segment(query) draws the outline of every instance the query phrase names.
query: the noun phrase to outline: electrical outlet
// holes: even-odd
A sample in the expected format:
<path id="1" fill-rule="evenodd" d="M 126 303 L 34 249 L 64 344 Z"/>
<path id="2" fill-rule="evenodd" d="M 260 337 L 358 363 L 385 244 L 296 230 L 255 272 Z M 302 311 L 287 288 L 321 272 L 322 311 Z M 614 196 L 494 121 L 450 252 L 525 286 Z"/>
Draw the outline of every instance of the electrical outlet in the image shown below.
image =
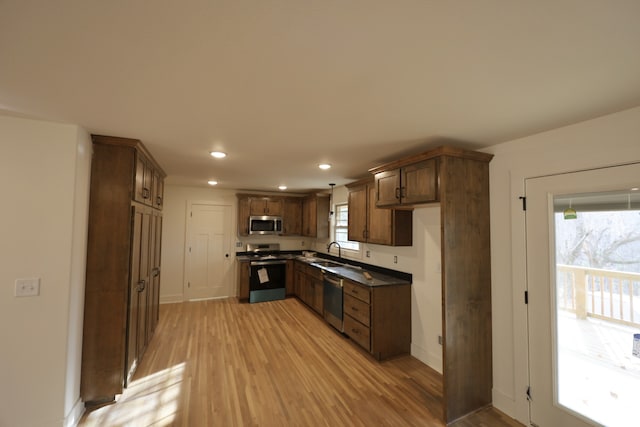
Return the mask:
<path id="1" fill-rule="evenodd" d="M 241 241 L 237 241 L 239 242 L 236 242 L 236 248 L 241 248 L 243 245 Z"/>
<path id="2" fill-rule="evenodd" d="M 440 335 L 438 335 L 438 344 L 443 345 L 443 337 Z"/>
<path id="3" fill-rule="evenodd" d="M 398 257 L 396 256 L 395 255 L 393 261 L 396 265 L 398 261 Z"/>
<path id="4" fill-rule="evenodd" d="M 304 247 L 305 243 L 304 241 L 301 241 L 301 246 Z"/>
<path id="5" fill-rule="evenodd" d="M 370 256 L 370 252 L 368 249 L 366 252 L 366 257 L 369 258 Z"/>
<path id="6" fill-rule="evenodd" d="M 40 291 L 40 278 L 28 278 L 26 279 L 16 279 L 15 284 L 15 297 L 23 297 L 38 296 Z"/>

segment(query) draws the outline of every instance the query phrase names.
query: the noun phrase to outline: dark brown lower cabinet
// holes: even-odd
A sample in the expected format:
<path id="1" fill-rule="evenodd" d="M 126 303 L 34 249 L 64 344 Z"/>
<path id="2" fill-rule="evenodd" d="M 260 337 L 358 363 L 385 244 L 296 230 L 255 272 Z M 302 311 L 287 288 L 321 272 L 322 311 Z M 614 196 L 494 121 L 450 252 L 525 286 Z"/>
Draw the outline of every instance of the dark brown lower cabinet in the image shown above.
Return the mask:
<path id="1" fill-rule="evenodd" d="M 378 360 L 383 360 L 395 356 L 409 353 L 411 340 L 411 292 L 409 284 L 370 287 L 364 286 L 350 280 L 345 279 L 343 283 L 344 303 L 344 333 Z"/>
<path id="2" fill-rule="evenodd" d="M 318 268 L 301 261 L 295 261 L 295 282 L 294 287 L 296 296 L 316 312 L 321 315 L 323 314 L 323 291 L 324 287 L 323 282 L 322 271 Z"/>

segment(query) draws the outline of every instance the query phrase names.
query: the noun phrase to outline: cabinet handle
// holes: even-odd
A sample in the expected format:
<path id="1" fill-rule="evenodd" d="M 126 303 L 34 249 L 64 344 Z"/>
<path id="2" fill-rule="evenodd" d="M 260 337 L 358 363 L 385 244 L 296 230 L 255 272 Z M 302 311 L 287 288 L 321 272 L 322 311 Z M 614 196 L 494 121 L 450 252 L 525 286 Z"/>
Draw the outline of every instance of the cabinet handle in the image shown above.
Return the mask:
<path id="1" fill-rule="evenodd" d="M 143 280 L 140 280 L 137 284 L 137 291 L 140 292 L 144 291 L 144 290 L 146 287 L 146 282 L 143 278 Z"/>
<path id="2" fill-rule="evenodd" d="M 147 199 L 149 198 L 150 192 L 148 188 L 143 188 L 142 191 L 142 195 L 143 199 Z"/>
<path id="3" fill-rule="evenodd" d="M 162 204 L 162 198 L 159 196 L 157 196 L 156 200 L 156 204 L 157 206 L 161 206 Z"/>
<path id="4" fill-rule="evenodd" d="M 400 196 L 401 198 L 405 198 L 406 196 L 406 187 L 401 187 L 400 192 Z"/>

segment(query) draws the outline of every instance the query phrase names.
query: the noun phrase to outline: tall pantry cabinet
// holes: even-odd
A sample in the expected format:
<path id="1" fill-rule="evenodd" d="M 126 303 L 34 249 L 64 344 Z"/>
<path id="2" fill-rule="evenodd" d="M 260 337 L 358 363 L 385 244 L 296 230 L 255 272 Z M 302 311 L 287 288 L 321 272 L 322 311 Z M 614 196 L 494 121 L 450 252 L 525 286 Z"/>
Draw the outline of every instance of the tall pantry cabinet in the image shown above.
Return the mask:
<path id="1" fill-rule="evenodd" d="M 81 385 L 81 396 L 87 407 L 113 401 L 116 395 L 122 393 L 141 358 L 158 322 L 163 192 L 163 180 L 166 175 L 139 140 L 93 135 L 93 151 L 91 177 L 87 257 Z"/>

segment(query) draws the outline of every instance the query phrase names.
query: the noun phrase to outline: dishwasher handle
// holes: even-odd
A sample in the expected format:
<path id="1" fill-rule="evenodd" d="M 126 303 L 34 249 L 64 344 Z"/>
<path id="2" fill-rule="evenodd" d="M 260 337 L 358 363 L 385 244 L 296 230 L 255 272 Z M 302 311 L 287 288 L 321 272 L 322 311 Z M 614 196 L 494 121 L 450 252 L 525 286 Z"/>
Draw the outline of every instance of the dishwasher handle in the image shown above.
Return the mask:
<path id="1" fill-rule="evenodd" d="M 325 272 L 324 277 L 324 281 L 333 286 L 342 288 L 343 286 L 343 280 L 333 275 L 327 275 Z"/>

